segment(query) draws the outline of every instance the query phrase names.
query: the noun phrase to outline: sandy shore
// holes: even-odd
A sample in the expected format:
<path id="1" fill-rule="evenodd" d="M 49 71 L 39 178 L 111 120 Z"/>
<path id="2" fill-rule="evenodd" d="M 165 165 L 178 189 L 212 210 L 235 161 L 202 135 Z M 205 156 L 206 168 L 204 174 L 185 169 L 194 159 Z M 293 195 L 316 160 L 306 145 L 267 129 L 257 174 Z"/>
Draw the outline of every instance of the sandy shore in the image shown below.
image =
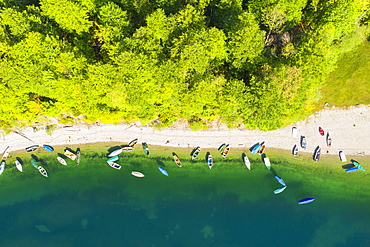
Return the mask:
<path id="1" fill-rule="evenodd" d="M 187 128 L 171 127 L 160 130 L 151 127 L 141 126 L 137 124 L 125 125 L 95 125 L 83 124 L 70 127 L 62 127 L 55 130 L 49 135 L 43 130 L 36 131 L 32 128 L 23 129 L 20 131 L 33 141 L 31 141 L 16 133 L 2 134 L 0 142 L 0 153 L 8 146 L 11 146 L 12 150 L 19 150 L 34 144 L 63 145 L 81 144 L 99 142 L 117 142 L 123 145 L 136 138 L 139 138 L 139 143 L 146 142 L 150 145 L 172 146 L 179 147 L 194 147 L 198 146 L 206 148 L 216 148 L 223 143 L 229 143 L 231 147 L 249 148 L 256 143 L 265 141 L 266 145 L 266 150 L 270 147 L 291 150 L 295 144 L 299 145 L 301 134 L 307 138 L 307 147 L 306 152 L 313 152 L 317 145 L 321 145 L 323 154 L 328 151 L 332 154 L 338 154 L 339 151 L 343 151 L 347 154 L 356 155 L 370 155 L 370 105 L 361 105 L 356 107 L 351 107 L 348 109 L 333 108 L 328 108 L 308 117 L 306 120 L 295 123 L 287 127 L 273 131 L 265 132 L 253 130 L 228 129 L 224 127 L 217 127 L 207 130 L 194 132 Z M 321 136 L 318 131 L 319 125 L 323 128 L 325 132 L 329 132 L 332 138 L 332 146 L 327 149 L 325 137 Z M 292 137 L 292 127 L 298 128 L 298 133 L 296 137 Z"/>

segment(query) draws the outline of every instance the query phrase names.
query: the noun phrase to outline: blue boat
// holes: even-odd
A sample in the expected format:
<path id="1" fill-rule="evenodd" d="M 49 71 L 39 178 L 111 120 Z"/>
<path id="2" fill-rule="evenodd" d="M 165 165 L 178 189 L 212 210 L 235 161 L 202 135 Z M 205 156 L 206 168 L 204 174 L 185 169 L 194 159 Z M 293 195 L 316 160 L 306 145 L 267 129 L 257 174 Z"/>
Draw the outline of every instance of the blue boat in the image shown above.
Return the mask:
<path id="1" fill-rule="evenodd" d="M 276 179 L 281 185 L 286 186 L 286 185 L 283 179 L 276 175 L 275 176 Z"/>
<path id="2" fill-rule="evenodd" d="M 114 156 L 110 158 L 106 161 L 109 162 L 113 162 L 118 160 L 120 158 L 118 156 Z"/>
<path id="3" fill-rule="evenodd" d="M 307 198 L 303 199 L 299 201 L 298 200 L 298 204 L 302 205 L 303 204 L 308 204 L 314 201 L 315 200 L 317 199 L 315 198 Z"/>
<path id="4" fill-rule="evenodd" d="M 251 154 L 255 154 L 260 150 L 261 146 L 262 145 L 258 144 L 257 145 L 256 144 L 252 150 L 251 149 Z"/>
<path id="5" fill-rule="evenodd" d="M 347 173 L 358 171 L 357 170 L 360 168 L 356 167 L 352 167 L 347 169 L 346 170 Z"/>
<path id="6" fill-rule="evenodd" d="M 158 168 L 161 173 L 166 176 L 168 176 L 168 172 L 162 167 L 159 166 Z"/>
<path id="7" fill-rule="evenodd" d="M 282 186 L 274 190 L 274 194 L 278 194 L 282 192 L 286 189 L 287 186 Z"/>
<path id="8" fill-rule="evenodd" d="M 44 144 L 43 147 L 46 151 L 50 152 L 54 152 L 54 148 L 48 145 Z"/>

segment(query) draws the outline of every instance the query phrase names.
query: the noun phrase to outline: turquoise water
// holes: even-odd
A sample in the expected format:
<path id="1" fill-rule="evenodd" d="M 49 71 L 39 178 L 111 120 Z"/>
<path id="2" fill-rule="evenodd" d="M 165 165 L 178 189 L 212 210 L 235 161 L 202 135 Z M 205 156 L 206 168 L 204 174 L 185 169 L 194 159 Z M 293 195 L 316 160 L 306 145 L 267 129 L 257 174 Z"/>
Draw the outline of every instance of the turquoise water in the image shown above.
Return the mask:
<path id="1" fill-rule="evenodd" d="M 63 166 L 56 161 L 56 153 L 63 153 L 64 147 L 55 147 L 55 153 L 51 154 L 41 150 L 34 153 L 49 174 L 48 178 L 43 178 L 29 162 L 30 154 L 16 153 L 8 159 L 7 167 L 0 179 L 1 231 L 0 246 L 316 246 L 370 246 L 370 204 L 369 177 L 367 172 L 345 173 L 336 157 L 325 155 L 319 163 L 314 163 L 309 155 L 294 159 L 282 151 L 266 151 L 271 160 L 272 170 L 267 170 L 258 155 L 252 156 L 245 150 L 232 150 L 226 159 L 221 158 L 216 149 L 203 150 L 197 160 L 191 163 L 189 153 L 191 149 L 181 149 L 150 147 L 151 153 L 145 157 L 139 144 L 134 152 L 120 154 L 121 170 L 115 170 L 105 163 L 107 151 L 114 144 L 101 144 L 97 146 L 80 146 L 82 153 L 81 165 L 77 166 L 75 162 L 67 159 L 68 166 Z M 273 190 L 280 186 L 273 176 L 277 174 L 284 179 L 288 187 L 282 194 L 274 195 Z M 24 160 L 24 173 L 18 172 L 12 164 L 16 156 Z M 241 153 L 247 153 L 252 162 L 252 171 L 247 170 L 241 159 Z M 208 168 L 205 159 L 206 152 L 213 154 L 215 163 L 212 169 Z M 317 197 L 316 201 L 307 205 L 298 205 L 297 201 L 306 197 Z M 180 169 L 174 162 L 171 155 L 173 151 L 177 153 L 183 165 Z M 145 178 L 132 177 L 131 171 L 139 171 L 145 174 Z M 169 173 L 168 177 L 162 176 L 157 167 L 163 166 Z M 366 168 L 367 157 L 355 157 Z"/>

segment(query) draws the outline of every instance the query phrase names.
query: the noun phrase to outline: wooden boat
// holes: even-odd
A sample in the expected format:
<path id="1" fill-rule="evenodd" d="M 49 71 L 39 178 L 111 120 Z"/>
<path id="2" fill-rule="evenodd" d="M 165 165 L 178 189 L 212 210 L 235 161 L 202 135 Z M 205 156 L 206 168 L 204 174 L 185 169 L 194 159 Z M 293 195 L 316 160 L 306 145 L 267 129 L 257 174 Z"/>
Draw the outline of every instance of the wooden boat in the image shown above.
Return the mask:
<path id="1" fill-rule="evenodd" d="M 321 136 L 324 136 L 325 134 L 324 130 L 320 127 L 319 128 L 319 132 Z"/>
<path id="2" fill-rule="evenodd" d="M 38 165 L 39 166 L 35 159 L 33 158 L 30 159 L 32 165 L 37 169 L 38 169 Z"/>
<path id="3" fill-rule="evenodd" d="M 107 160 L 107 164 L 113 168 L 117 169 L 118 170 L 122 169 L 120 168 L 122 167 L 118 164 L 114 162 L 108 162 Z"/>
<path id="4" fill-rule="evenodd" d="M 67 163 L 63 158 L 58 156 L 57 159 L 62 165 L 67 165 Z"/>
<path id="5" fill-rule="evenodd" d="M 176 164 L 180 167 L 182 166 L 180 161 L 178 157 L 174 152 L 173 154 L 174 160 Z"/>
<path id="6" fill-rule="evenodd" d="M 249 159 L 246 154 L 244 157 L 244 162 L 248 169 L 251 170 L 251 164 Z"/>
<path id="7" fill-rule="evenodd" d="M 222 153 L 222 157 L 226 157 L 228 154 L 230 150 L 230 147 L 228 143 L 225 147 L 224 151 Z"/>
<path id="8" fill-rule="evenodd" d="M 8 158 L 10 151 L 10 146 L 8 146 L 4 151 L 3 153 L 2 160 L 6 160 Z"/>
<path id="9" fill-rule="evenodd" d="M 298 146 L 296 145 L 295 144 L 292 150 L 292 152 L 293 156 L 297 157 L 298 155 Z"/>
<path id="10" fill-rule="evenodd" d="M 128 146 L 125 147 L 124 148 L 123 146 L 122 151 L 127 151 L 125 152 L 130 151 L 134 151 L 134 147 Z"/>
<path id="11" fill-rule="evenodd" d="M 347 169 L 346 170 L 347 173 L 354 172 L 360 169 L 357 167 L 352 167 Z"/>
<path id="12" fill-rule="evenodd" d="M 52 146 L 44 144 L 43 147 L 46 151 L 50 152 L 54 152 L 54 148 Z"/>
<path id="13" fill-rule="evenodd" d="M 168 176 L 168 172 L 162 167 L 159 166 L 158 168 L 161 173 L 166 176 Z"/>
<path id="14" fill-rule="evenodd" d="M 224 143 L 220 145 L 218 149 L 218 151 L 222 154 L 226 147 L 226 144 Z"/>
<path id="15" fill-rule="evenodd" d="M 2 174 L 5 169 L 5 160 L 2 160 L 0 164 L 0 176 Z"/>
<path id="16" fill-rule="evenodd" d="M 330 135 L 328 134 L 330 133 L 327 133 L 326 140 L 327 147 L 330 148 L 332 144 L 332 139 Z"/>
<path id="17" fill-rule="evenodd" d="M 274 194 L 278 194 L 282 192 L 286 189 L 287 186 L 282 186 L 274 190 Z"/>
<path id="18" fill-rule="evenodd" d="M 260 150 L 261 146 L 259 143 L 255 145 L 251 151 L 251 154 L 255 154 Z"/>
<path id="19" fill-rule="evenodd" d="M 353 165 L 359 169 L 359 170 L 366 171 L 365 168 L 356 161 L 355 160 L 351 160 Z"/>
<path id="20" fill-rule="evenodd" d="M 264 162 L 268 170 L 272 169 L 271 168 L 271 166 L 270 161 L 268 157 L 265 157 L 264 160 Z"/>
<path id="21" fill-rule="evenodd" d="M 196 158 L 199 154 L 201 150 L 201 149 L 199 146 L 197 147 L 193 150 L 192 155 L 191 153 L 192 160 Z"/>
<path id="22" fill-rule="evenodd" d="M 132 171 L 131 174 L 136 177 L 145 177 L 145 175 L 143 173 L 135 171 Z"/>
<path id="23" fill-rule="evenodd" d="M 36 150 L 41 146 L 39 145 L 33 145 L 31 146 L 28 147 L 24 149 L 26 149 L 26 152 L 32 152 Z"/>
<path id="24" fill-rule="evenodd" d="M 149 151 L 148 146 L 146 142 L 143 142 L 142 145 L 144 152 L 146 155 L 149 155 Z"/>
<path id="25" fill-rule="evenodd" d="M 313 156 L 313 160 L 316 162 L 318 162 L 320 158 L 321 150 L 322 149 L 318 146 L 317 146 L 314 152 Z"/>
<path id="26" fill-rule="evenodd" d="M 343 151 L 339 151 L 339 155 L 340 159 L 342 162 L 346 162 L 347 160 L 345 155 Z"/>
<path id="27" fill-rule="evenodd" d="M 286 186 L 286 185 L 283 179 L 277 175 L 274 176 L 279 183 L 284 186 Z"/>
<path id="28" fill-rule="evenodd" d="M 79 165 L 80 163 L 81 155 L 81 151 L 80 153 L 79 147 L 76 152 L 76 164 Z"/>
<path id="29" fill-rule="evenodd" d="M 212 155 L 208 155 L 207 164 L 208 162 L 208 167 L 211 169 L 213 165 L 213 162 Z"/>
<path id="30" fill-rule="evenodd" d="M 39 170 L 40 174 L 44 176 L 44 177 L 48 177 L 47 171 L 41 166 L 38 166 L 37 169 Z"/>
<path id="31" fill-rule="evenodd" d="M 75 160 L 77 157 L 75 154 L 68 150 L 65 150 L 64 155 L 71 159 L 71 160 Z"/>
<path id="32" fill-rule="evenodd" d="M 298 204 L 302 205 L 303 204 L 307 204 L 312 202 L 317 199 L 315 198 L 307 198 L 303 199 L 299 201 L 298 200 Z"/>
<path id="33" fill-rule="evenodd" d="M 21 173 L 23 170 L 22 164 L 18 161 L 20 160 L 16 159 L 15 164 L 16 167 Z"/>
<path id="34" fill-rule="evenodd" d="M 302 149 L 304 149 L 305 150 L 307 146 L 307 141 L 305 136 L 301 136 L 301 145 Z"/>
<path id="35" fill-rule="evenodd" d="M 118 156 L 114 156 L 110 158 L 106 161 L 109 162 L 113 162 L 118 160 L 120 158 Z"/>
<path id="36" fill-rule="evenodd" d="M 128 146 L 133 147 L 137 144 L 138 140 L 137 138 L 129 142 Z"/>
<path id="37" fill-rule="evenodd" d="M 297 135 L 298 131 L 296 127 L 293 127 L 292 130 L 292 136 L 294 139 Z"/>
<path id="38" fill-rule="evenodd" d="M 116 150 L 115 150 L 111 152 L 108 156 L 109 157 L 117 156 L 124 150 L 121 148 Z"/>
<path id="39" fill-rule="evenodd" d="M 258 153 L 260 155 L 262 155 L 265 150 L 265 146 L 266 147 L 263 141 L 261 144 L 260 150 L 259 148 Z"/>

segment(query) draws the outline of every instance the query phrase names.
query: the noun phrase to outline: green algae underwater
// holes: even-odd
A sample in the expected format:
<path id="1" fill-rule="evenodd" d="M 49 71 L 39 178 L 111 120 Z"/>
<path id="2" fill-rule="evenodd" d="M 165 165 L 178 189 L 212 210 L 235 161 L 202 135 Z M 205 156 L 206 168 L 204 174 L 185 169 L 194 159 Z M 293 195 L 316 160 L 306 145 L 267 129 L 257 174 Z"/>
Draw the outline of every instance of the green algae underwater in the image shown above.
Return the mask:
<path id="1" fill-rule="evenodd" d="M 98 143 L 76 146 L 57 146 L 52 154 L 40 149 L 30 154 L 23 151 L 13 152 L 7 160 L 6 169 L 0 177 L 1 246 L 210 246 L 370 246 L 369 224 L 370 216 L 370 183 L 368 171 L 346 173 L 344 168 L 351 162 L 340 162 L 338 155 L 323 154 L 319 162 L 315 163 L 309 153 L 294 157 L 288 151 L 267 148 L 266 153 L 271 162 L 271 171 L 266 168 L 260 155 L 251 155 L 247 149 L 232 149 L 226 158 L 222 158 L 217 149 L 202 149 L 199 156 L 192 162 L 190 154 L 192 148 L 180 148 L 149 146 L 150 156 L 144 155 L 141 145 L 137 144 L 134 151 L 121 153 L 118 162 L 123 168 L 116 170 L 106 164 L 107 154 L 121 143 Z M 77 166 L 75 161 L 66 158 L 67 166 L 61 165 L 56 158 L 67 147 L 75 150 L 81 148 L 81 163 Z M 31 154 L 35 155 L 49 174 L 48 178 L 43 177 L 30 163 Z M 279 175 L 287 183 L 287 189 L 277 196 L 272 192 L 280 186 L 273 175 Z M 346 159 L 355 159 L 369 170 L 369 156 L 353 156 Z M 298 205 L 296 201 L 308 197 L 318 198 L 309 205 Z M 19 172 L 14 165 L 16 156 L 23 160 L 23 173 Z M 244 153 L 250 158 L 252 170 L 248 170 L 241 158 Z M 206 160 L 207 153 L 212 154 L 214 159 L 213 169 L 209 169 Z M 182 167 L 178 167 L 173 160 L 172 151 L 181 159 Z M 145 173 L 145 178 L 138 178 L 131 175 L 132 170 Z M 158 169 L 159 165 L 166 169 L 170 176 L 163 176 Z"/>

